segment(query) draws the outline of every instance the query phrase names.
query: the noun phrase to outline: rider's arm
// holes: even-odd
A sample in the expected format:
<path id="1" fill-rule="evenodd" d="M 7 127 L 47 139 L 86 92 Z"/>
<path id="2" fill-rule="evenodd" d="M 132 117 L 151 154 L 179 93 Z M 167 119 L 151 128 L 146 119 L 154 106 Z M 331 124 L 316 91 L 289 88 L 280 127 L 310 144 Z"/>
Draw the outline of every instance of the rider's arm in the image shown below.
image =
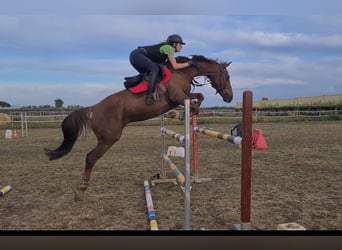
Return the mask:
<path id="1" fill-rule="evenodd" d="M 176 70 L 179 69 L 185 68 L 191 65 L 187 62 L 183 63 L 177 63 L 176 58 L 175 60 L 174 54 L 175 52 L 173 47 L 169 45 L 165 45 L 160 48 L 160 52 L 165 54 L 168 55 L 168 60 L 173 68 L 174 69 Z"/>
<path id="2" fill-rule="evenodd" d="M 177 63 L 175 57 L 172 55 L 168 55 L 168 60 L 172 66 L 174 70 L 185 68 L 190 66 L 190 63 L 189 62 L 181 63 Z"/>

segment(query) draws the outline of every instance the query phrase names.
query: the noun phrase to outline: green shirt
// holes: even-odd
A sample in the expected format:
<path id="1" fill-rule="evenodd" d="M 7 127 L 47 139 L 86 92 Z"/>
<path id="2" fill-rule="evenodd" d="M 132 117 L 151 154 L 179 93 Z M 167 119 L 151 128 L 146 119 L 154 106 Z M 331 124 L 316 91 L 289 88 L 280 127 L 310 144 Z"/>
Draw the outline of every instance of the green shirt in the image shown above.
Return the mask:
<path id="1" fill-rule="evenodd" d="M 167 44 L 160 47 L 160 52 L 169 56 L 170 55 L 172 55 L 173 56 L 175 52 L 173 47 L 171 45 Z"/>

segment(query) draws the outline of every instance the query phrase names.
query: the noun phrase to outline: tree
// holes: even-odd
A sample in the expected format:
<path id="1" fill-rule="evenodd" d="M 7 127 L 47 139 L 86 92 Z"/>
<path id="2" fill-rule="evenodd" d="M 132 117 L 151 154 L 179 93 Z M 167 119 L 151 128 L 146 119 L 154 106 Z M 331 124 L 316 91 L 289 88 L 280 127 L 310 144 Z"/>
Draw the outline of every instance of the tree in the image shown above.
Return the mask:
<path id="1" fill-rule="evenodd" d="M 12 106 L 8 103 L 3 101 L 0 101 L 0 107 L 10 107 Z"/>
<path id="2" fill-rule="evenodd" d="M 64 103 L 62 99 L 59 98 L 55 100 L 55 108 L 62 108 L 63 107 L 63 103 Z"/>

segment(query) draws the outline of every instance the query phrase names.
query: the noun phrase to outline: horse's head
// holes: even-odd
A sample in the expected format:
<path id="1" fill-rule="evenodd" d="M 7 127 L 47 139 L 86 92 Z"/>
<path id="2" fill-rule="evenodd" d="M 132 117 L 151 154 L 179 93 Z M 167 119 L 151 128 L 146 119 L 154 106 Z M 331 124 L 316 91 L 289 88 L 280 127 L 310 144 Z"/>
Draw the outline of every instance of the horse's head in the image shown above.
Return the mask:
<path id="1" fill-rule="evenodd" d="M 208 59 L 206 57 L 199 55 L 193 55 L 191 60 L 194 62 L 194 66 L 198 71 L 199 75 L 207 76 L 213 88 L 220 94 L 224 101 L 228 103 L 232 101 L 233 97 L 233 93 L 230 81 L 230 77 L 227 68 L 232 62 L 224 62 L 220 63 L 214 60 Z"/>

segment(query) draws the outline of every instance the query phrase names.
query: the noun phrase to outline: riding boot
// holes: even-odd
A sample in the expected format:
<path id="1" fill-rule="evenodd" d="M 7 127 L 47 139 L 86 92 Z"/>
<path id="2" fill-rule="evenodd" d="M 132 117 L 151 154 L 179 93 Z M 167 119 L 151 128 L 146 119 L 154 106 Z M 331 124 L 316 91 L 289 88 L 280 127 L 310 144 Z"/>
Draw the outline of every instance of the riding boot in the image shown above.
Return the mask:
<path id="1" fill-rule="evenodd" d="M 148 83 L 148 90 L 145 102 L 148 105 L 150 105 L 154 103 L 154 99 L 153 94 L 156 83 L 156 80 L 158 72 L 151 72 L 149 76 Z"/>

